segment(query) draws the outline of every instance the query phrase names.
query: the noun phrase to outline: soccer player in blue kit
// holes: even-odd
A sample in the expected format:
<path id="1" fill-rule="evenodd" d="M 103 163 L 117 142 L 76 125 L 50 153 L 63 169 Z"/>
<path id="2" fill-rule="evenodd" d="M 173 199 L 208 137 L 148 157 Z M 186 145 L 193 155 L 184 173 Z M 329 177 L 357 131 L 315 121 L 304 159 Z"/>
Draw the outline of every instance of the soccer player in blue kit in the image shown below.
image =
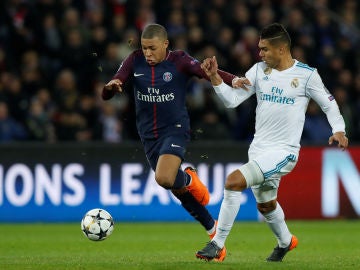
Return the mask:
<path id="1" fill-rule="evenodd" d="M 198 177 L 195 169 L 189 167 L 182 171 L 181 164 L 184 159 L 187 144 L 190 139 L 190 122 L 185 103 L 186 90 L 187 84 L 193 76 L 210 80 L 201 68 L 200 63 L 182 50 L 172 51 L 168 49 L 169 42 L 166 29 L 158 24 L 149 24 L 143 31 L 141 37 L 141 49 L 132 52 L 123 62 L 111 81 L 104 86 L 102 96 L 104 100 L 111 99 L 117 92 L 121 92 L 123 83 L 132 78 L 136 108 L 137 129 L 149 163 L 151 167 L 155 172 L 155 179 L 160 186 L 171 191 L 180 200 L 183 207 L 197 220 L 201 223 L 211 238 L 215 235 L 216 222 L 205 207 L 209 201 L 209 192 L 205 186 Z M 225 83 L 231 85 L 235 75 L 219 70 L 220 75 Z M 217 260 L 221 261 L 225 258 L 226 250 L 224 249 Z"/>

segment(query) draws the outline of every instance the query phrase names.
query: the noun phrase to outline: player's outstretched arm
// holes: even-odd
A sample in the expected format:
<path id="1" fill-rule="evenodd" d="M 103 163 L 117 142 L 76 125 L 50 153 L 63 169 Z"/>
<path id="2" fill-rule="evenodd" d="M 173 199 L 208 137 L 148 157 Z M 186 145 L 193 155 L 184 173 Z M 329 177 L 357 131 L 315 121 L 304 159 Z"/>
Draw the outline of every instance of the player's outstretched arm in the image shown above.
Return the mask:
<path id="1" fill-rule="evenodd" d="M 348 147 L 348 139 L 345 134 L 344 132 L 335 132 L 329 139 L 329 145 L 331 145 L 335 142 L 339 143 L 338 144 L 338 147 L 344 150 Z"/>
<path id="2" fill-rule="evenodd" d="M 216 86 L 221 84 L 223 80 L 222 79 L 218 72 L 218 65 L 217 60 L 215 56 L 211 57 L 213 58 L 209 58 L 205 59 L 201 65 L 201 67 L 206 74 L 210 79 L 212 85 Z M 246 87 L 251 86 L 250 82 L 247 78 L 243 77 L 235 77 L 232 81 L 232 87 L 235 88 L 241 88 L 245 90 L 250 90 Z"/>

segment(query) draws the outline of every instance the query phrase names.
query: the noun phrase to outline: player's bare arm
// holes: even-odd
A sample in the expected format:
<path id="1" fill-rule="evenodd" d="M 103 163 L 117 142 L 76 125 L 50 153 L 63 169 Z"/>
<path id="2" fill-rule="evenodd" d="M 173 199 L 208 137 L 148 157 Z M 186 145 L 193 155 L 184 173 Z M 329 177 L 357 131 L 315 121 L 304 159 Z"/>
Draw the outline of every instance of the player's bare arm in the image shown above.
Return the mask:
<path id="1" fill-rule="evenodd" d="M 345 134 L 344 132 L 335 132 L 329 139 L 329 145 L 331 145 L 335 142 L 339 143 L 338 144 L 338 147 L 344 150 L 348 147 L 348 139 Z"/>
<path id="2" fill-rule="evenodd" d="M 104 86 L 104 89 L 109 91 L 114 90 L 112 91 L 122 92 L 122 85 L 123 83 L 118 79 L 114 79 L 110 81 Z"/>

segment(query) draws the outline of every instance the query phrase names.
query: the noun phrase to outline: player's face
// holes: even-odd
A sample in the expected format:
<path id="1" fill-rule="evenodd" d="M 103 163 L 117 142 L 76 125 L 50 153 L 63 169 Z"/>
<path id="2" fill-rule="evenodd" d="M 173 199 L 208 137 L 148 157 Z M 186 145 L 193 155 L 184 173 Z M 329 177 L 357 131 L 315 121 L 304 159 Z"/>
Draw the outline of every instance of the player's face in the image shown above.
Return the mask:
<path id="1" fill-rule="evenodd" d="M 165 59 L 166 55 L 166 51 L 169 43 L 168 40 L 164 40 L 157 38 L 159 37 L 155 37 L 150 39 L 146 39 L 142 38 L 141 41 L 142 50 L 147 62 L 151 65 L 155 65 L 161 62 Z"/>
<path id="2" fill-rule="evenodd" d="M 272 68 L 276 68 L 279 64 L 281 61 L 281 49 L 278 47 L 271 45 L 269 41 L 265 39 L 260 39 L 258 46 L 260 50 L 259 55 L 261 58 L 267 65 L 268 66 Z"/>

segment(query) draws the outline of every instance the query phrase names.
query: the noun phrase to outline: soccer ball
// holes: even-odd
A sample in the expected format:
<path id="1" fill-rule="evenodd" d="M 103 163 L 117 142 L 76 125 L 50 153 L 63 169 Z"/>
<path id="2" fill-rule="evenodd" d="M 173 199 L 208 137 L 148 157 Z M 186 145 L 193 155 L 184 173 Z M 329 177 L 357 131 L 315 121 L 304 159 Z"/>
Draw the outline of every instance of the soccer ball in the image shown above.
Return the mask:
<path id="1" fill-rule="evenodd" d="M 95 241 L 99 241 L 104 240 L 111 235 L 114 229 L 114 222 L 112 217 L 109 212 L 103 209 L 96 208 L 87 212 L 82 219 L 81 224 L 81 229 L 86 237 L 91 240 Z"/>

